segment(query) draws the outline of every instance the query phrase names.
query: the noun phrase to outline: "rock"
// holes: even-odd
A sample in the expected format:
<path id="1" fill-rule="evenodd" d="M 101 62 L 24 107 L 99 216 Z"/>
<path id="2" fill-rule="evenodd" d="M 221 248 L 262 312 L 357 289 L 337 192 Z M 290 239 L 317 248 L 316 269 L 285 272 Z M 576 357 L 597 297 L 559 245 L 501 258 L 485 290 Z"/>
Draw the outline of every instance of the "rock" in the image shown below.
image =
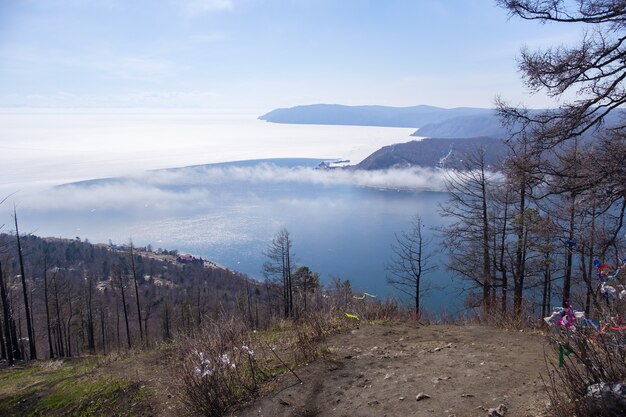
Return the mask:
<path id="1" fill-rule="evenodd" d="M 404 398 L 406 397 L 402 396 L 398 398 L 400 399 L 398 400 L 402 400 L 401 401 L 406 399 Z"/>
<path id="2" fill-rule="evenodd" d="M 452 378 L 448 376 L 445 376 L 441 377 L 436 377 L 431 380 L 433 384 L 437 384 L 441 381 L 443 381 L 451 379 Z"/>
<path id="3" fill-rule="evenodd" d="M 475 396 L 472 394 L 468 394 L 468 393 L 466 394 L 461 394 L 461 397 L 466 398 L 471 398 Z"/>
<path id="4" fill-rule="evenodd" d="M 434 348 L 433 352 L 437 352 L 441 350 L 441 348 L 439 347 L 435 348 Z"/>
<path id="5" fill-rule="evenodd" d="M 490 408 L 488 411 L 487 417 L 504 417 L 505 413 L 507 412 L 507 408 L 504 404 L 500 404 L 497 408 Z"/>
<path id="6" fill-rule="evenodd" d="M 419 401 L 430 398 L 430 396 L 422 392 L 419 392 L 416 397 L 416 401 Z"/>
<path id="7" fill-rule="evenodd" d="M 587 408 L 591 415 L 622 415 L 621 412 L 626 409 L 626 383 L 597 383 L 589 386 L 585 397 Z"/>

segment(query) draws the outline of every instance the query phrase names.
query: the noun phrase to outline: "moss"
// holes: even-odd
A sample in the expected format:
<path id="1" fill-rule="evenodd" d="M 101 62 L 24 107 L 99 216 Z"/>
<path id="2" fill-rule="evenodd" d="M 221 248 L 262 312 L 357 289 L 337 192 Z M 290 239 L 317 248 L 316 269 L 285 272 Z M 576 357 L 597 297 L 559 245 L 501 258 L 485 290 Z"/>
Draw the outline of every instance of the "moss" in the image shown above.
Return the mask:
<path id="1" fill-rule="evenodd" d="M 113 379 L 100 379 L 92 381 L 87 380 L 77 381 L 68 380 L 58 383 L 53 391 L 39 400 L 33 415 L 44 415 L 63 410 L 63 415 L 92 415 L 103 408 L 112 399 L 121 392 L 127 389 L 131 385 L 128 381 Z"/>
<path id="2" fill-rule="evenodd" d="M 3 370 L 0 374 L 0 414 L 16 414 L 37 416 L 42 415 L 92 415 L 120 392 L 128 388 L 130 383 L 126 381 L 107 378 L 96 378 L 92 372 L 97 366 L 97 360 L 93 358 L 84 358 L 65 361 L 42 361 L 29 364 L 23 367 L 16 367 Z"/>

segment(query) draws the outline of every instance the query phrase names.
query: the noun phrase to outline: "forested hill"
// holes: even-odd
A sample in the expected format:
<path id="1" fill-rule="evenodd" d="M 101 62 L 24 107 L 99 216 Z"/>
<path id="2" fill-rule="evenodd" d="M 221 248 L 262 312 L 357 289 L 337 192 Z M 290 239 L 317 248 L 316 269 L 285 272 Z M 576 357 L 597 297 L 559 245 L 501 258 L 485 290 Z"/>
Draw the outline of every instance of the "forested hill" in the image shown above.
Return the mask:
<path id="1" fill-rule="evenodd" d="M 396 168 L 402 168 L 416 166 L 422 167 L 464 169 L 463 160 L 481 147 L 485 153 L 485 163 L 497 170 L 507 154 L 507 148 L 503 140 L 487 137 L 463 139 L 430 138 L 385 146 L 372 154 L 359 163 L 355 168 L 369 170 Z"/>
<path id="2" fill-rule="evenodd" d="M 431 123 L 438 123 L 451 119 L 460 117 L 483 116 L 492 114 L 492 110 L 481 108 L 456 108 L 448 109 L 424 105 L 408 107 L 370 106 L 349 106 L 334 104 L 314 104 L 293 107 L 276 109 L 259 117 L 259 119 L 275 123 L 300 124 L 351 125 L 366 126 L 396 127 L 419 128 Z"/>
<path id="3" fill-rule="evenodd" d="M 39 357 L 49 357 L 50 346 L 55 356 L 72 356 L 91 351 L 103 352 L 114 348 L 150 344 L 169 338 L 178 332 L 187 332 L 197 326 L 204 317 L 217 316 L 218 312 L 239 312 L 252 320 L 257 318 L 260 311 L 264 318 L 267 298 L 265 287 L 241 274 L 225 269 L 205 260 L 173 251 L 125 246 L 94 244 L 76 239 L 44 238 L 29 235 L 21 237 L 27 289 Z M 15 235 L 0 234 L 0 258 L 3 282 L 5 286 L 15 340 L 27 340 L 23 325 L 25 316 L 19 259 Z M 126 332 L 125 317 L 128 317 L 128 337 Z M 18 346 L 24 353 L 27 342 L 25 346 Z"/>

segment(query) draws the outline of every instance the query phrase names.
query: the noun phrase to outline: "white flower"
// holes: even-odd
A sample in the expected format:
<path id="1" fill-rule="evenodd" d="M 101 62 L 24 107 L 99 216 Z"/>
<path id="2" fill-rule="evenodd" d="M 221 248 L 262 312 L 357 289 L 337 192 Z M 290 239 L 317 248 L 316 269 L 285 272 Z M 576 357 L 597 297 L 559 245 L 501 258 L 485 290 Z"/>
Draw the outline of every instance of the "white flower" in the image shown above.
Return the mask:
<path id="1" fill-rule="evenodd" d="M 228 365 L 230 364 L 230 360 L 227 354 L 222 354 L 220 358 L 222 362 L 224 365 Z"/>

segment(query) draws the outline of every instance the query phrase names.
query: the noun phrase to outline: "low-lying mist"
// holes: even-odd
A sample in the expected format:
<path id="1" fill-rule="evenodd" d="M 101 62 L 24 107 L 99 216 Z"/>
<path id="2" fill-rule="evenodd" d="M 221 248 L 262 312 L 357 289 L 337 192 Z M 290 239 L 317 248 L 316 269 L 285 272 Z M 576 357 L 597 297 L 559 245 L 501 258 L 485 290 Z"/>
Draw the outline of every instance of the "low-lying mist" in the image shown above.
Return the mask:
<path id="1" fill-rule="evenodd" d="M 165 211 L 180 211 L 193 206 L 195 210 L 205 207 L 216 207 L 225 193 L 230 194 L 239 192 L 254 193 L 255 185 L 287 184 L 297 198 L 299 185 L 336 186 L 344 185 L 389 190 L 418 191 L 443 191 L 445 187 L 445 178 L 451 174 L 440 170 L 425 168 L 409 168 L 372 171 L 341 169 L 323 170 L 306 167 L 282 167 L 267 162 L 253 166 L 213 166 L 193 167 L 168 170 L 149 171 L 135 176 L 79 182 L 31 192 L 17 193 L 14 198 L 22 208 L 38 211 L 57 210 L 123 210 L 149 207 L 154 210 Z M 230 183 L 229 187 L 219 187 Z"/>

